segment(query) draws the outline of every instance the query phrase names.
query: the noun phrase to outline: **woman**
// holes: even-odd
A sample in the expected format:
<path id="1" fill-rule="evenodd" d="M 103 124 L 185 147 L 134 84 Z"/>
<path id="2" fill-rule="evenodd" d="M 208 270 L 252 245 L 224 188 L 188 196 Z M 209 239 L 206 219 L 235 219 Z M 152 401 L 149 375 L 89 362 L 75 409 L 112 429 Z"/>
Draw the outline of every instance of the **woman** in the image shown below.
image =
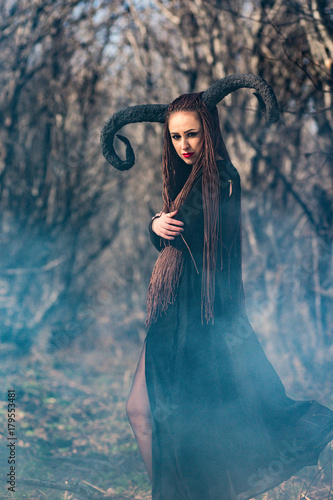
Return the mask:
<path id="1" fill-rule="evenodd" d="M 305 466 L 317 464 L 319 454 L 333 437 L 333 412 L 315 401 L 295 401 L 286 396 L 282 383 L 261 347 L 246 316 L 241 268 L 241 187 L 239 174 L 231 163 L 221 135 L 216 106 L 209 111 L 200 93 L 179 96 L 168 108 L 164 129 L 163 168 L 163 211 L 153 218 L 149 226 L 152 243 L 160 252 L 148 287 L 146 324 L 148 329 L 128 400 L 126 410 L 152 483 L 152 498 L 158 500 L 194 499 L 203 500 L 232 499 L 245 500 L 273 488 Z"/>

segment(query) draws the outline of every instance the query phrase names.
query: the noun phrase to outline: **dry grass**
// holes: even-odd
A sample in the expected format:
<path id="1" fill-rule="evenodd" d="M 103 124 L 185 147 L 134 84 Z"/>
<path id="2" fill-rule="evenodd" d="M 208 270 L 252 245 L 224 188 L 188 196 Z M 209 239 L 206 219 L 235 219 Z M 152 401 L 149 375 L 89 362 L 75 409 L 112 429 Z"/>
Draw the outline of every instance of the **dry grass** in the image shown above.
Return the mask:
<path id="1" fill-rule="evenodd" d="M 10 387 L 16 389 L 17 429 L 17 491 L 14 497 L 3 487 L 0 498 L 44 500 L 80 500 L 84 497 L 68 492 L 20 484 L 19 478 L 32 478 L 48 481 L 83 481 L 103 499 L 105 491 L 111 498 L 146 500 L 151 499 L 150 483 L 135 440 L 125 414 L 125 405 L 142 345 L 124 340 L 118 341 L 109 338 L 95 340 L 93 349 L 83 346 L 79 340 L 68 348 L 51 355 L 34 354 L 18 359 L 13 355 L 4 357 L 1 365 L 3 393 L 0 409 L 0 417 L 5 425 L 6 411 L 5 394 Z M 299 474 L 267 493 L 257 497 L 258 500 L 333 500 L 332 475 L 332 450 L 328 447 L 321 456 L 322 471 L 314 467 L 304 468 Z M 1 433 L 0 438 L 0 459 L 6 465 L 6 433 Z"/>

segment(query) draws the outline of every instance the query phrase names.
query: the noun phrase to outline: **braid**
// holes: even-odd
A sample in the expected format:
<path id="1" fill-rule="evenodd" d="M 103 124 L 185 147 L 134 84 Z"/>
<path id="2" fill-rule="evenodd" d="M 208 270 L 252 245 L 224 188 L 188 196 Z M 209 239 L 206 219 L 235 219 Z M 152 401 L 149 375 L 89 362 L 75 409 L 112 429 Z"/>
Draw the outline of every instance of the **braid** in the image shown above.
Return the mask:
<path id="1" fill-rule="evenodd" d="M 215 275 L 216 267 L 218 240 L 220 240 L 222 256 L 222 237 L 218 238 L 221 229 L 220 212 L 220 185 L 219 174 L 215 158 L 216 152 L 229 161 L 228 154 L 223 141 L 218 121 L 218 114 L 216 106 L 211 113 L 202 100 L 201 93 L 184 94 L 171 103 L 168 110 L 164 127 L 164 144 L 162 162 L 163 184 L 163 212 L 169 212 L 179 209 L 191 190 L 199 172 L 202 168 L 202 196 L 204 216 L 204 233 L 203 266 L 201 292 L 201 318 L 202 324 L 204 315 L 207 322 L 214 321 Z M 183 256 L 182 251 L 175 248 L 167 241 L 156 262 L 148 289 L 146 326 L 150 325 L 161 313 L 166 311 L 168 304 L 172 304 L 176 296 L 176 290 L 181 274 L 183 263 Z M 204 144 L 199 156 L 183 186 L 181 185 L 185 162 L 179 157 L 173 146 L 168 126 L 170 114 L 182 111 L 197 111 L 202 124 L 204 136 Z"/>

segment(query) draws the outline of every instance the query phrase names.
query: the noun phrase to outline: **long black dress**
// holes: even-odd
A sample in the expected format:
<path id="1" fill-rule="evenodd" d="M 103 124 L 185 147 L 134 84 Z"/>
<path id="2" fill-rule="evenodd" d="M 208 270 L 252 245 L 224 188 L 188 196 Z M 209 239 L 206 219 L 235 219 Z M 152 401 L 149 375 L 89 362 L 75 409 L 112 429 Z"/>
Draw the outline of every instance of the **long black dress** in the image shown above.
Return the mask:
<path id="1" fill-rule="evenodd" d="M 214 306 L 215 317 L 214 324 L 201 324 L 201 278 L 204 224 L 201 191 L 201 175 L 196 180 L 191 191 L 175 218 L 184 222 L 183 236 L 192 253 L 192 257 L 181 237 L 177 236 L 172 244 L 184 249 L 185 258 L 176 301 L 148 330 L 146 337 L 145 375 L 153 422 L 152 444 L 153 464 L 152 500 L 247 500 L 276 486 L 305 466 L 317 465 L 319 454 L 333 438 L 333 411 L 315 401 L 296 401 L 286 396 L 284 386 L 264 352 L 248 320 L 245 309 L 241 264 L 241 186 L 239 174 L 233 164 L 220 160 L 218 164 L 221 181 L 221 204 L 223 252 L 223 269 L 216 272 L 216 286 Z M 152 231 L 150 222 L 149 228 L 152 242 L 159 251 L 164 247 L 163 240 Z M 230 181 L 232 181 L 232 193 L 229 197 Z"/>

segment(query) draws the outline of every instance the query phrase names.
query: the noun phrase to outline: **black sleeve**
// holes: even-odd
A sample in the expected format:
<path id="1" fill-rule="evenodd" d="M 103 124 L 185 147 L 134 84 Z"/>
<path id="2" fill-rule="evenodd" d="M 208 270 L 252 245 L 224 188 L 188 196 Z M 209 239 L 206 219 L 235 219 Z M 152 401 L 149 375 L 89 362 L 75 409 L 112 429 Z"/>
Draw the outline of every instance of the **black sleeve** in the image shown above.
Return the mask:
<path id="1" fill-rule="evenodd" d="M 236 245 L 237 239 L 237 234 L 239 237 L 241 213 L 241 180 L 238 172 L 233 165 L 227 172 L 223 172 L 221 188 L 221 204 L 220 208 L 221 210 L 222 238 L 224 247 L 229 251 Z M 231 195 L 229 195 L 231 190 Z"/>
<path id="2" fill-rule="evenodd" d="M 155 219 L 151 219 L 148 226 L 149 231 L 150 235 L 150 239 L 155 248 L 160 252 L 164 247 L 164 242 L 163 244 L 164 239 L 156 234 L 153 230 L 152 228 L 153 220 Z"/>

